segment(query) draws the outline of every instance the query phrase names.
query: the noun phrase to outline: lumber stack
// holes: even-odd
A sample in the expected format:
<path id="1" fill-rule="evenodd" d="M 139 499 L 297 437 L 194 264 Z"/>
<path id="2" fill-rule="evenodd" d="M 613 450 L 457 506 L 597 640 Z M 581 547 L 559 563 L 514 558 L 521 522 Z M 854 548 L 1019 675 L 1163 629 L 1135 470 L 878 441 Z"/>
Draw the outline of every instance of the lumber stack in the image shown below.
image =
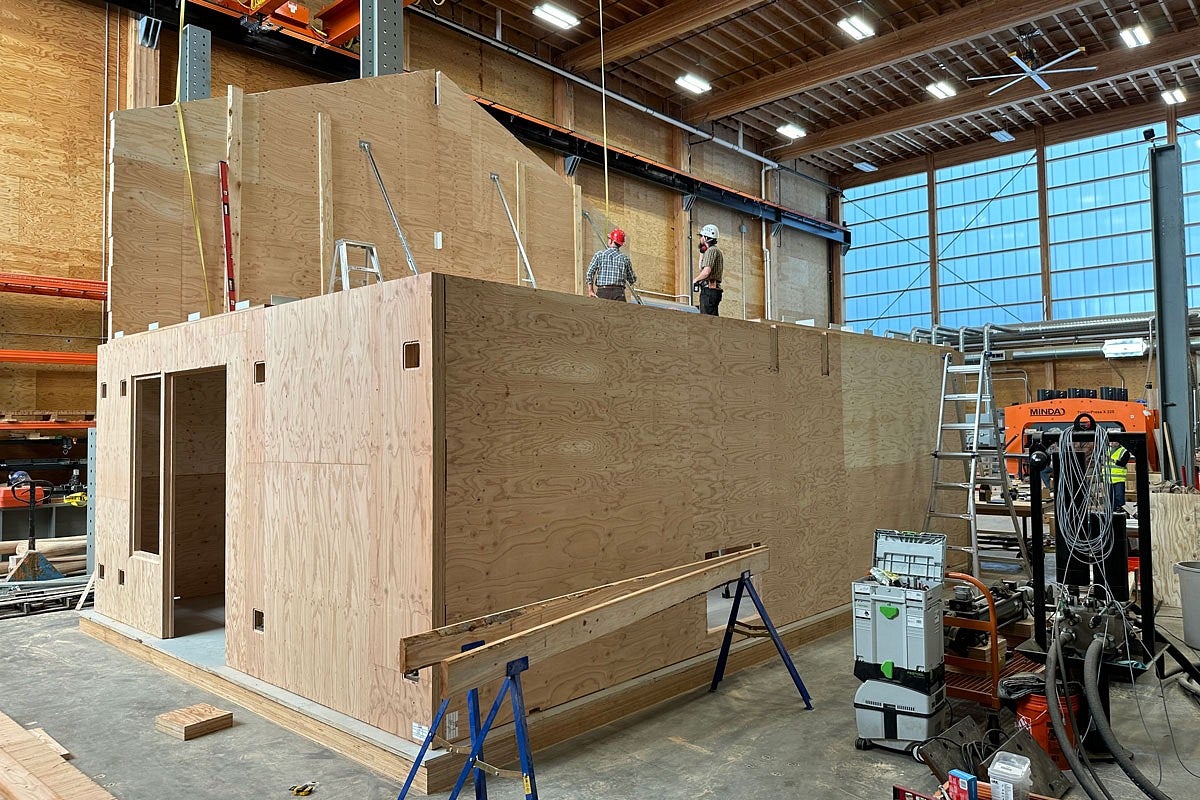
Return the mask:
<path id="1" fill-rule="evenodd" d="M 59 751 L 5 715 L 0 714 L 0 797 L 16 800 L 116 800 L 113 796 L 72 765 L 67 763 Z"/>
<path id="2" fill-rule="evenodd" d="M 66 577 L 85 574 L 86 570 L 86 535 L 39 540 L 37 544 L 37 551 L 43 554 L 54 568 Z M 0 579 L 6 577 L 24 557 L 28 551 L 28 543 L 25 539 L 18 541 L 0 542 L 0 557 L 7 557 L 6 561 L 0 563 Z"/>

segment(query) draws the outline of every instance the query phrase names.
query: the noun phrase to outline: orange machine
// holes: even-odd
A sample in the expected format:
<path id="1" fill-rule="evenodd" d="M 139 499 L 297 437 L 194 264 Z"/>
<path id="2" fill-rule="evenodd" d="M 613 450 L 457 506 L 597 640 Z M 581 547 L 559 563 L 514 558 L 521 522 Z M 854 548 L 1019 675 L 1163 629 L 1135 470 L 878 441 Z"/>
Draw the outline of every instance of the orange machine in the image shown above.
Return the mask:
<path id="1" fill-rule="evenodd" d="M 1014 457 L 1025 452 L 1031 431 L 1065 429 L 1081 414 L 1090 414 L 1100 426 L 1124 432 L 1152 434 L 1159 426 L 1159 413 L 1141 403 L 1091 398 L 1060 398 L 1007 406 L 1004 410 L 1005 445 L 1007 468 L 1011 475 L 1024 475 L 1025 463 Z M 1154 435 L 1147 435 L 1147 451 L 1150 471 L 1159 469 Z"/>

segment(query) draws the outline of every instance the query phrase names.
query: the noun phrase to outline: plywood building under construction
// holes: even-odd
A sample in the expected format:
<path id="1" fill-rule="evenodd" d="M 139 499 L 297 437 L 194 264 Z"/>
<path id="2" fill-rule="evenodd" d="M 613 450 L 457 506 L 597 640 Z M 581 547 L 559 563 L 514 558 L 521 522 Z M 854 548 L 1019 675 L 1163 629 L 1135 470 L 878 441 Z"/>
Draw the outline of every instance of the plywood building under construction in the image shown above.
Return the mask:
<path id="1" fill-rule="evenodd" d="M 270 308 L 234 313 L 121 338 L 103 347 L 99 364 L 98 612 L 155 637 L 171 637 L 177 604 L 201 594 L 224 594 L 227 666 L 402 736 L 431 716 L 438 690 L 431 675 L 408 683 L 396 665 L 399 638 L 456 621 L 696 560 L 718 551 L 761 541 L 771 548 L 772 569 L 762 577 L 764 598 L 779 625 L 804 621 L 845 605 L 844 586 L 869 563 L 873 528 L 919 524 L 932 415 L 907 413 L 908 403 L 935 403 L 940 350 L 856 335 L 701 317 L 430 273 Z M 717 648 L 700 598 L 531 671 L 526 685 L 530 707 L 546 709 Z"/>
<path id="2" fill-rule="evenodd" d="M 126 334 L 101 347 L 98 372 L 97 613 L 104 619 L 162 641 L 187 632 L 178 622 L 199 599 L 224 609 L 224 667 L 406 740 L 431 718 L 441 690 L 433 673 L 406 681 L 398 661 L 400 638 L 478 616 L 686 563 L 757 542 L 770 547 L 771 569 L 759 579 L 774 620 L 793 636 L 848 624 L 844 587 L 868 565 L 874 528 L 919 526 L 928 483 L 942 351 L 929 346 L 795 326 L 763 324 L 592 300 L 579 295 L 571 188 L 440 75 L 425 73 L 187 103 L 188 161 L 175 157 L 179 130 L 171 108 L 116 114 L 112 164 L 113 328 Z M 543 714 L 612 691 L 631 699 L 581 714 L 534 739 L 545 744 L 701 683 L 719 641 L 701 596 L 535 667 L 526 678 L 527 705 Z M 202 231 L 206 258 L 199 260 L 188 201 L 187 175 L 212 189 L 219 160 L 237 161 L 238 287 L 254 305 L 277 293 L 308 299 L 182 321 L 191 310 L 204 312 L 221 285 L 218 231 Z M 387 277 L 405 274 L 395 234 L 357 142 L 369 138 L 382 171 L 403 186 L 401 216 L 424 274 L 320 296 L 332 240 L 351 237 L 379 243 Z M 503 174 L 541 290 L 518 285 L 517 250 L 490 174 Z M 299 172 L 261 143 L 293 130 L 297 154 L 330 171 Z M 651 676 L 689 662 L 703 665 L 646 694 L 635 691 Z M 454 157 L 435 144 L 463 127 L 472 131 Z M 403 109 L 404 135 L 388 137 L 394 117 L 375 108 Z M 430 768 L 422 784 L 436 789 L 443 779 Z"/>

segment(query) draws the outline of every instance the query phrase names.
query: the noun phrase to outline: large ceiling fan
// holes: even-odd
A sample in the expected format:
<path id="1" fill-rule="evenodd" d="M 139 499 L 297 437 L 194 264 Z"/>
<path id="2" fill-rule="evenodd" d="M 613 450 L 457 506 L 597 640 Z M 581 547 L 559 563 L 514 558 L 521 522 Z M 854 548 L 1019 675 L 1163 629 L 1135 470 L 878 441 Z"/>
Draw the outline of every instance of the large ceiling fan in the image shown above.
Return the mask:
<path id="1" fill-rule="evenodd" d="M 968 76 L 967 81 L 989 81 L 1009 79 L 1007 83 L 989 92 L 987 96 L 992 96 L 1026 79 L 1030 79 L 1045 91 L 1051 91 L 1051 86 L 1044 80 L 1043 75 L 1066 73 L 1095 71 L 1098 67 L 1092 66 L 1054 69 L 1053 67 L 1074 56 L 1086 53 L 1086 49 L 1080 46 L 1061 55 L 1044 64 L 1037 65 L 1036 56 L 1031 49 L 1027 49 L 1023 57 L 1016 52 L 1009 52 L 1008 56 L 1020 70 L 1019 72 L 985 76 Z"/>

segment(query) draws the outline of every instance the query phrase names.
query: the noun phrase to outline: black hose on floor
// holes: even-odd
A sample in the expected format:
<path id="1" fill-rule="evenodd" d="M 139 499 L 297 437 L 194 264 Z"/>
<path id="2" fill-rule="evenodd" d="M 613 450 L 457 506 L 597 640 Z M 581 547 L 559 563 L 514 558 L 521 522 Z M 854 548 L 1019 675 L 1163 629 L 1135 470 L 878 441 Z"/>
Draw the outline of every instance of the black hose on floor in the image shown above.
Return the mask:
<path id="1" fill-rule="evenodd" d="M 1105 714 L 1099 690 L 1098 678 L 1104 643 L 1102 639 L 1093 639 L 1086 652 L 1084 666 L 1084 683 L 1085 695 L 1095 727 L 1113 758 L 1137 788 L 1153 800 L 1172 800 L 1172 798 L 1160 789 L 1136 767 L 1117 739 Z"/>
<path id="2" fill-rule="evenodd" d="M 1051 724 L 1062 751 L 1080 787 L 1091 800 L 1105 800 L 1106 793 L 1102 793 L 1093 784 L 1067 732 L 1059 702 L 1057 687 L 1057 667 L 1061 657 L 1061 648 L 1063 640 L 1070 637 L 1071 633 L 1063 633 L 1054 641 L 1047 654 L 1045 692 Z"/>

